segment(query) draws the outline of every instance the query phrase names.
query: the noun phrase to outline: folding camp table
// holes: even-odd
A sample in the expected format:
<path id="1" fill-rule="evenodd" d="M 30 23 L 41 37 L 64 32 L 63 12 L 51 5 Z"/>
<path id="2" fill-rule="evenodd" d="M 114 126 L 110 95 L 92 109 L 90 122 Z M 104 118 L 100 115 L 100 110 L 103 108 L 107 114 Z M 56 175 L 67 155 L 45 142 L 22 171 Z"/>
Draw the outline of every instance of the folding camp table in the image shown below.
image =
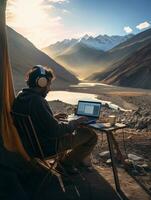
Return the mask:
<path id="1" fill-rule="evenodd" d="M 117 123 L 116 124 L 112 126 L 108 126 L 107 124 L 103 123 L 97 123 L 95 124 L 90 124 L 89 127 L 93 128 L 97 130 L 98 130 L 103 133 L 104 132 L 106 133 L 107 137 L 108 146 L 110 154 L 112 169 L 114 177 L 115 186 L 117 195 L 118 195 L 121 200 L 128 200 L 128 199 L 125 195 L 120 186 L 120 183 L 118 175 L 118 170 L 117 172 L 115 157 L 114 148 L 114 146 L 117 152 L 118 158 L 120 158 L 121 161 L 124 165 L 124 159 L 120 150 L 117 142 L 114 136 L 113 132 L 120 129 L 124 129 L 126 126 L 125 124 Z"/>

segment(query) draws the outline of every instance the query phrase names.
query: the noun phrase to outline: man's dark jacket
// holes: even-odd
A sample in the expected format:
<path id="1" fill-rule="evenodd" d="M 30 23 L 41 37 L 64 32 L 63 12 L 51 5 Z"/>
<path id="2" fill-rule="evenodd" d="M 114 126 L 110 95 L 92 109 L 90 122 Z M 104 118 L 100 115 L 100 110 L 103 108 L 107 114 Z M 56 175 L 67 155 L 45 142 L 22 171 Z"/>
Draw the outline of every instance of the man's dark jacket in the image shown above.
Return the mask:
<path id="1" fill-rule="evenodd" d="M 57 121 L 54 117 L 52 112 L 47 102 L 41 95 L 41 94 L 33 90 L 34 89 L 26 88 L 28 89 L 23 89 L 18 95 L 15 100 L 13 104 L 12 111 L 23 114 L 30 115 L 31 118 L 36 131 L 40 142 L 42 146 L 45 156 L 56 154 L 57 150 L 57 139 L 68 134 L 70 134 L 74 131 L 75 127 L 74 123 L 73 122 L 67 123 L 61 123 Z M 30 152 L 30 149 L 28 149 L 28 152 Z"/>

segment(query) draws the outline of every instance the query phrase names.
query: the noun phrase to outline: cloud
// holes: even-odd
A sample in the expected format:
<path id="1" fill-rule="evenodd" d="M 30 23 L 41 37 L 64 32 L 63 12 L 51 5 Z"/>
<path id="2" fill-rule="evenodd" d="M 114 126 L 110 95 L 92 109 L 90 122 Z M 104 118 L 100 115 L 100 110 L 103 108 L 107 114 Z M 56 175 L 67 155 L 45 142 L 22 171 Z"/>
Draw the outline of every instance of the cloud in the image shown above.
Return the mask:
<path id="1" fill-rule="evenodd" d="M 145 22 L 141 23 L 135 27 L 140 30 L 150 27 L 148 26 L 150 26 L 150 22 L 149 24 L 146 20 Z"/>
<path id="2" fill-rule="evenodd" d="M 124 31 L 127 33 L 131 33 L 133 31 L 129 26 L 125 26 L 127 27 L 124 27 Z"/>

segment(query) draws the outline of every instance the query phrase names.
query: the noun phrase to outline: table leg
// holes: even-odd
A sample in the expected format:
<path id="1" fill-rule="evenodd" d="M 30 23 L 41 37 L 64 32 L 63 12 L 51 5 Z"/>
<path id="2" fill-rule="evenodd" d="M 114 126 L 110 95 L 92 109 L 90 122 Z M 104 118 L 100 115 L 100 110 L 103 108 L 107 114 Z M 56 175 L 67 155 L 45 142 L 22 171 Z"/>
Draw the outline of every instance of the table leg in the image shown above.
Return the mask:
<path id="1" fill-rule="evenodd" d="M 124 166 L 126 166 L 124 158 L 120 150 L 118 143 L 114 137 L 113 133 L 111 131 L 110 134 L 111 135 L 114 146 L 117 152 L 117 156 L 118 160 L 120 160 Z"/>
<path id="2" fill-rule="evenodd" d="M 115 158 L 114 153 L 113 144 L 112 135 L 111 137 L 112 132 L 107 132 L 107 138 L 109 149 L 111 159 L 111 163 L 114 177 L 115 185 L 117 191 L 121 190 L 120 188 L 119 177 L 118 179 L 118 174 L 115 162 Z"/>
<path id="3" fill-rule="evenodd" d="M 118 175 L 117 169 L 116 166 L 114 152 L 112 136 L 112 131 L 108 131 L 107 134 L 107 138 L 109 149 L 111 159 L 111 163 L 114 177 L 116 192 L 117 190 L 117 195 L 118 195 L 120 200 L 128 200 L 128 199 L 125 195 L 121 189 L 119 180 Z"/>

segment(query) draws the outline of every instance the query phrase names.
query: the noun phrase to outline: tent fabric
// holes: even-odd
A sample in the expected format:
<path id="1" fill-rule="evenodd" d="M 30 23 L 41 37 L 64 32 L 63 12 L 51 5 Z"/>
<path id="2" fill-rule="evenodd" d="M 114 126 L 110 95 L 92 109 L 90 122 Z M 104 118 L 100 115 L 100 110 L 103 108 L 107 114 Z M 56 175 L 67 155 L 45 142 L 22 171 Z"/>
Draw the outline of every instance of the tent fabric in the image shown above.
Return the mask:
<path id="1" fill-rule="evenodd" d="M 10 151 L 13 151 L 21 153 L 24 158 L 28 160 L 30 159 L 26 152 L 25 151 L 21 142 L 18 134 L 17 131 L 12 122 L 12 119 L 10 113 L 12 104 L 15 97 L 15 94 L 13 84 L 12 74 L 11 67 L 9 59 L 7 42 L 6 27 L 5 13 L 7 0 L 0 0 L 0 134 L 2 134 L 3 142 L 4 146 Z"/>

